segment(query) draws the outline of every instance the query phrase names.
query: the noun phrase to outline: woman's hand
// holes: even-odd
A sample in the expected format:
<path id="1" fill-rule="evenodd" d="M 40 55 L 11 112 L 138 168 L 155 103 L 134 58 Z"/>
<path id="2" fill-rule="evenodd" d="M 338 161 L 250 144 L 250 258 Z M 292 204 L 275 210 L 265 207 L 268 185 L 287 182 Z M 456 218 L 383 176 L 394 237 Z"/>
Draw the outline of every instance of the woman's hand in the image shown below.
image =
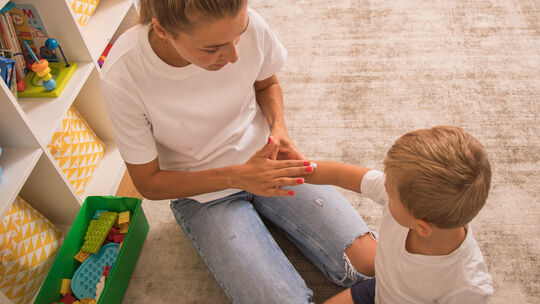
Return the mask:
<path id="1" fill-rule="evenodd" d="M 279 187 L 288 186 L 296 186 L 304 183 L 303 175 L 311 173 L 313 169 L 308 161 L 302 160 L 276 160 L 280 150 L 280 147 L 275 139 L 269 136 L 269 141 L 262 149 L 258 151 L 245 163 L 239 166 L 235 184 L 237 187 L 249 192 L 262 196 L 293 196 L 295 191 L 282 189 Z"/>
<path id="2" fill-rule="evenodd" d="M 276 142 L 279 147 L 279 150 L 276 157 L 270 159 L 277 160 L 304 160 L 306 159 L 300 151 L 293 142 L 286 131 L 286 130 L 279 128 L 274 128 L 271 132 L 271 136 Z"/>

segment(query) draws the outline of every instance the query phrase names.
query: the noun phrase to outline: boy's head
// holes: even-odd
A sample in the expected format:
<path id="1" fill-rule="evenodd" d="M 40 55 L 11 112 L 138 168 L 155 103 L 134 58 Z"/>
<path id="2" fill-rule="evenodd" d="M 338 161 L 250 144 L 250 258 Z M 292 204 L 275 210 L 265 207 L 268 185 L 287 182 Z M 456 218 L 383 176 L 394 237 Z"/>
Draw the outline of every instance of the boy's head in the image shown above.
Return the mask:
<path id="1" fill-rule="evenodd" d="M 468 133 L 457 127 L 440 126 L 429 129 L 423 129 L 410 132 L 399 138 L 388 151 L 384 162 L 385 172 L 387 176 L 387 183 L 394 191 L 406 211 L 416 218 L 435 225 L 439 228 L 446 229 L 458 228 L 467 224 L 473 219 L 484 205 L 489 192 L 491 177 L 491 170 L 487 154 L 482 144 Z"/>

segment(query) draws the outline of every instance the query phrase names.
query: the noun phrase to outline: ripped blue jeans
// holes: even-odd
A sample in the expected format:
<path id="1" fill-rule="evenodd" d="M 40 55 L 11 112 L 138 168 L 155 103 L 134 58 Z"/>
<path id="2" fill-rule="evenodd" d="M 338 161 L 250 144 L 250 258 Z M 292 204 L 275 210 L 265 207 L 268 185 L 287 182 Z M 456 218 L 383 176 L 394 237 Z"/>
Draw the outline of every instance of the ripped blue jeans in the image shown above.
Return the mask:
<path id="1" fill-rule="evenodd" d="M 344 252 L 354 239 L 369 232 L 368 228 L 363 220 L 345 198 L 331 186 L 318 186 L 306 184 L 291 188 L 296 192 L 294 197 L 261 197 L 244 191 L 222 198 L 202 204 L 194 200 L 185 198 L 171 201 L 171 208 L 177 221 L 187 237 L 203 259 L 232 303 L 310 303 L 313 293 L 281 250 L 261 220 L 261 216 L 267 219 L 282 231 L 329 280 L 336 284 L 347 287 L 366 278 L 351 266 Z"/>

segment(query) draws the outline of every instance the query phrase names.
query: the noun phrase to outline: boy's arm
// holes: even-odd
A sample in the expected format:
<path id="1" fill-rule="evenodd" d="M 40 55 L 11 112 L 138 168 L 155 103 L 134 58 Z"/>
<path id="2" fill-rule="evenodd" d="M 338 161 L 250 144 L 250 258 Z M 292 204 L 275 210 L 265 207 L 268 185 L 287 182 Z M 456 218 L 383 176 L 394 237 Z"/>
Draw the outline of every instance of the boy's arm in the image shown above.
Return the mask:
<path id="1" fill-rule="evenodd" d="M 334 185 L 339 187 L 361 193 L 361 185 L 364 175 L 372 169 L 348 164 L 336 162 L 322 161 L 313 161 L 318 165 L 311 174 L 304 176 L 305 182 L 313 184 L 327 184 Z"/>

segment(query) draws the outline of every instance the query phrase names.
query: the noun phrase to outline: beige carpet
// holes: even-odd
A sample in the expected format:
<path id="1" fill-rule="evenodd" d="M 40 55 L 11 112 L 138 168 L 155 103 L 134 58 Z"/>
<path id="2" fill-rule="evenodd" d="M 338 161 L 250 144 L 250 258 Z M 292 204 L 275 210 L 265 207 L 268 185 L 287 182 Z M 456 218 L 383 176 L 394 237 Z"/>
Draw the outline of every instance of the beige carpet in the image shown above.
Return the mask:
<path id="1" fill-rule="evenodd" d="M 289 51 L 289 62 L 279 75 L 286 101 L 286 117 L 291 135 L 307 156 L 316 159 L 336 160 L 380 169 L 384 154 L 394 140 L 406 131 L 442 124 L 462 126 L 484 143 L 490 153 L 493 170 L 493 186 L 486 207 L 471 224 L 494 279 L 495 293 L 491 303 L 540 303 L 540 206 L 539 202 L 540 106 L 540 2 L 531 0 L 379 1 L 345 0 L 340 1 L 312 0 L 269 1 L 257 0 L 250 4 L 265 17 Z M 144 210 L 150 221 L 151 229 L 125 296 L 124 303 L 227 303 L 227 299 L 203 263 L 175 223 L 167 202 L 144 202 Z M 341 289 L 326 282 L 322 275 L 289 243 L 277 234 L 278 241 L 315 293 L 315 299 L 318 304 Z M 343 192 L 373 229 L 377 230 L 381 216 L 381 209 L 356 193 Z"/>

